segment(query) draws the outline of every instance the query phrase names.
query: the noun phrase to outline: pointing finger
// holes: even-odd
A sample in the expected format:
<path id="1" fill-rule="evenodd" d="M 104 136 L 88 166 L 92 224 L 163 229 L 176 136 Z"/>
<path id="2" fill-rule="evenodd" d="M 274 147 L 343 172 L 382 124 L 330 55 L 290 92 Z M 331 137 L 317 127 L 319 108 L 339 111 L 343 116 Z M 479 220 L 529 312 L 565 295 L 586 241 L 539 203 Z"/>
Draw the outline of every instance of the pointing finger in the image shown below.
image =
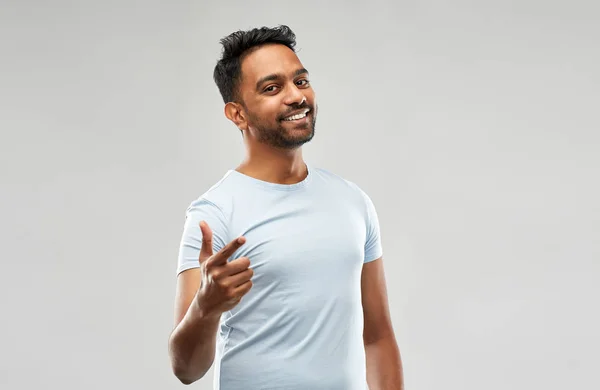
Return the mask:
<path id="1" fill-rule="evenodd" d="M 212 257 L 211 264 L 218 265 L 226 264 L 228 259 L 232 256 L 234 252 L 244 244 L 246 240 L 245 237 L 240 237 L 228 243 L 225 247 Z"/>

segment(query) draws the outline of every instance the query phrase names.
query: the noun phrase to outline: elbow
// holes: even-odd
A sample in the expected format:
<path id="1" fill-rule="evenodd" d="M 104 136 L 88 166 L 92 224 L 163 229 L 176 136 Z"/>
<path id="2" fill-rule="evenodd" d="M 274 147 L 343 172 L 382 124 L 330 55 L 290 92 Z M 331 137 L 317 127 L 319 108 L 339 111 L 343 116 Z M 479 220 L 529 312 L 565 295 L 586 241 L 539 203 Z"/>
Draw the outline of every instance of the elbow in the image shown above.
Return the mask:
<path id="1" fill-rule="evenodd" d="M 171 364 L 171 369 L 175 377 L 184 385 L 189 385 L 204 377 L 209 370 L 212 363 L 211 355 L 199 355 L 197 351 L 195 357 L 193 351 L 184 351 L 177 343 L 176 338 L 171 338 L 169 345 L 169 352 Z"/>
<path id="2" fill-rule="evenodd" d="M 171 355 L 171 370 L 174 375 L 181 383 L 185 385 L 189 385 L 193 383 L 202 377 L 202 375 L 198 375 L 198 373 L 194 373 L 190 368 L 190 365 L 175 356 Z"/>
<path id="3" fill-rule="evenodd" d="M 184 368 L 173 366 L 172 370 L 175 376 L 181 383 L 185 385 L 189 385 L 195 382 L 202 377 L 197 377 L 190 375 L 189 371 L 184 369 Z"/>
<path id="4" fill-rule="evenodd" d="M 187 385 L 189 385 L 195 382 L 195 380 L 190 380 L 180 377 L 178 377 L 178 378 L 182 384 Z"/>
<path id="5" fill-rule="evenodd" d="M 172 363 L 172 371 L 174 375 L 181 383 L 185 385 L 189 385 L 201 379 L 205 376 L 208 371 L 210 367 L 206 368 L 202 364 L 194 364 L 190 362 L 186 362 L 174 360 Z"/>

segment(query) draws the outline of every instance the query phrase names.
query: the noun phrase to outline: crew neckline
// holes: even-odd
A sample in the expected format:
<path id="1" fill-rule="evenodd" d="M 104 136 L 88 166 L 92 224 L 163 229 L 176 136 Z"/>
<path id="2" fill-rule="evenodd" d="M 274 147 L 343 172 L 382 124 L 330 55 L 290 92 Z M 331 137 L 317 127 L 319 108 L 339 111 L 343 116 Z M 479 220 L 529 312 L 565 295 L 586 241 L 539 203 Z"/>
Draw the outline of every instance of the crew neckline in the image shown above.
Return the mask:
<path id="1" fill-rule="evenodd" d="M 307 186 L 311 180 L 314 175 L 312 168 L 309 164 L 305 162 L 305 165 L 307 169 L 307 176 L 301 181 L 297 183 L 289 184 L 284 184 L 269 182 L 252 177 L 242 173 L 234 169 L 228 170 L 228 175 L 232 175 L 248 183 L 261 187 L 268 189 L 286 191 L 292 191 L 301 189 Z"/>

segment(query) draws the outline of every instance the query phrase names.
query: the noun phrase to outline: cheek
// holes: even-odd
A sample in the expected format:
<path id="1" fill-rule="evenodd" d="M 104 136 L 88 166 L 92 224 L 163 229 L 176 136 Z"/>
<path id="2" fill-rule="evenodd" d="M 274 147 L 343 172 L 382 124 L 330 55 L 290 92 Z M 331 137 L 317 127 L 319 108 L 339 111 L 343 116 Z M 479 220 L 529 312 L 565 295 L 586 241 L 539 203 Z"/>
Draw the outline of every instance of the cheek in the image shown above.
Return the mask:
<path id="1" fill-rule="evenodd" d="M 265 104 L 255 104 L 247 107 L 247 115 L 249 122 L 254 123 L 263 123 L 266 121 L 270 121 L 273 116 L 273 108 L 269 107 L 269 105 Z"/>
<path id="2" fill-rule="evenodd" d="M 282 112 L 281 105 L 277 102 L 266 102 L 261 108 L 261 116 L 262 120 L 270 122 L 274 122 L 278 120 Z"/>

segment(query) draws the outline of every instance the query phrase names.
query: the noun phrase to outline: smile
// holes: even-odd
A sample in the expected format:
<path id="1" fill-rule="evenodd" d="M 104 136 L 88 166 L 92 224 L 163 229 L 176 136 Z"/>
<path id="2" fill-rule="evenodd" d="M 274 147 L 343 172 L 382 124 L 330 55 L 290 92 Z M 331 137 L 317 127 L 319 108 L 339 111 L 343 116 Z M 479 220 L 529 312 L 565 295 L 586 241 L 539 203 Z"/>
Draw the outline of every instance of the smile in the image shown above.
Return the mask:
<path id="1" fill-rule="evenodd" d="M 286 121 L 293 121 L 302 119 L 306 117 L 308 112 L 311 110 L 307 109 L 304 112 L 288 117 L 283 120 Z"/>

